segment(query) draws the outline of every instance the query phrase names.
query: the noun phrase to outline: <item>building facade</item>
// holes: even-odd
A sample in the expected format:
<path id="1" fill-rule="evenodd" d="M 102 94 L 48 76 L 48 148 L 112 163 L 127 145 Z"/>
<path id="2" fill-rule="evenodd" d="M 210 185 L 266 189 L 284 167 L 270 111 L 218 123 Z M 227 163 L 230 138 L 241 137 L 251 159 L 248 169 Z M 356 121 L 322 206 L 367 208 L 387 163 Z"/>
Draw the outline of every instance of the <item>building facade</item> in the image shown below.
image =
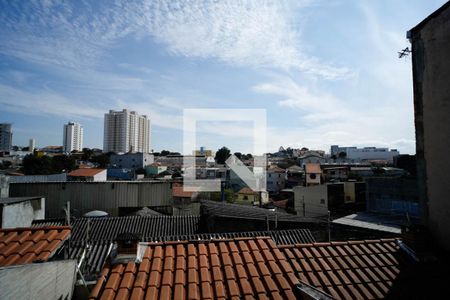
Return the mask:
<path id="1" fill-rule="evenodd" d="M 154 160 L 153 154 L 147 153 L 127 153 L 123 154 L 115 154 L 110 156 L 110 163 L 111 167 L 123 168 L 128 169 L 137 169 L 144 168 L 149 165 L 153 164 Z"/>
<path id="2" fill-rule="evenodd" d="M 68 122 L 68 123 L 64 125 L 63 134 L 63 151 L 69 153 L 73 151 L 82 151 L 83 147 L 83 128 L 80 124 L 73 122 Z"/>
<path id="3" fill-rule="evenodd" d="M 450 164 L 448 157 L 448 150 L 450 146 L 450 123 L 448 117 L 450 113 L 450 62 L 448 55 L 450 48 L 450 3 L 449 1 L 407 33 L 412 45 L 412 56 L 416 147 L 417 172 L 422 218 L 436 239 L 446 250 L 450 250 L 450 201 L 448 201 L 450 190 L 448 179 Z"/>
<path id="4" fill-rule="evenodd" d="M 337 145 L 332 145 L 330 149 L 330 153 L 332 156 L 341 157 L 341 153 L 345 153 L 344 158 L 351 160 L 357 161 L 374 160 L 385 160 L 391 162 L 393 162 L 395 156 L 400 155 L 399 151 L 395 149 L 384 148 L 370 147 L 356 148 L 358 147 L 341 147 Z"/>
<path id="5" fill-rule="evenodd" d="M 5 151 L 9 152 L 11 150 L 12 146 L 12 124 L 6 123 L 0 123 L 0 151 Z"/>
<path id="6" fill-rule="evenodd" d="M 110 110 L 104 117 L 104 141 L 103 152 L 109 152 L 122 153 L 135 152 L 150 153 L 150 121 L 146 115 L 140 115 L 135 112 L 124 109 L 121 111 L 116 111 Z"/>

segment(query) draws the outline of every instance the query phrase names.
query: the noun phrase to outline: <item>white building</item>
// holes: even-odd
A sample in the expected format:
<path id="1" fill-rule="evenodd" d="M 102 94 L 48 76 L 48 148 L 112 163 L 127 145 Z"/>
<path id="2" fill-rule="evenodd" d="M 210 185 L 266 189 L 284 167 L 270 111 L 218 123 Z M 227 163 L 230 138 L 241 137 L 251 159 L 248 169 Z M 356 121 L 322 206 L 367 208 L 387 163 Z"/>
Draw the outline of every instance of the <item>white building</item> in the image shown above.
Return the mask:
<path id="1" fill-rule="evenodd" d="M 80 124 L 73 122 L 67 122 L 69 123 L 64 125 L 63 134 L 63 151 L 65 152 L 69 152 L 69 153 L 75 150 L 78 151 L 82 151 L 83 147 L 83 128 Z"/>
<path id="2" fill-rule="evenodd" d="M 122 153 L 135 152 L 150 153 L 150 121 L 146 115 L 140 115 L 133 111 L 128 111 L 126 108 L 121 111 L 115 111 L 111 110 L 105 114 L 104 121 L 104 141 L 103 152 L 109 152 Z"/>
<path id="3" fill-rule="evenodd" d="M 359 161 L 376 160 L 385 160 L 393 163 L 393 157 L 397 156 L 401 153 L 395 149 L 384 148 L 370 147 L 359 148 L 355 147 L 340 147 L 337 145 L 332 145 L 330 150 L 330 154 L 338 157 L 341 152 L 345 153 L 345 158 L 349 160 Z"/>
<path id="4" fill-rule="evenodd" d="M 35 146 L 36 142 L 35 144 L 35 140 L 36 139 L 33 138 L 29 139 L 29 144 L 28 148 L 29 147 L 28 151 L 31 152 L 33 152 L 36 147 Z"/>

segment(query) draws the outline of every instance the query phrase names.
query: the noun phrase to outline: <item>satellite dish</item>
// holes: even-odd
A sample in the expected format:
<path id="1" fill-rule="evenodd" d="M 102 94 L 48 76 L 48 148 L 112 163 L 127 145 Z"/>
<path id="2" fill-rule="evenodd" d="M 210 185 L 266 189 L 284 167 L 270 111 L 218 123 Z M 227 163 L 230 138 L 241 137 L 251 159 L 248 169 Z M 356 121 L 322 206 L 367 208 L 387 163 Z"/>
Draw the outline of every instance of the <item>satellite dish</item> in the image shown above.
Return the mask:
<path id="1" fill-rule="evenodd" d="M 83 215 L 84 217 L 95 218 L 107 217 L 108 215 L 108 213 L 103 211 L 97 210 L 92 211 L 88 212 Z"/>

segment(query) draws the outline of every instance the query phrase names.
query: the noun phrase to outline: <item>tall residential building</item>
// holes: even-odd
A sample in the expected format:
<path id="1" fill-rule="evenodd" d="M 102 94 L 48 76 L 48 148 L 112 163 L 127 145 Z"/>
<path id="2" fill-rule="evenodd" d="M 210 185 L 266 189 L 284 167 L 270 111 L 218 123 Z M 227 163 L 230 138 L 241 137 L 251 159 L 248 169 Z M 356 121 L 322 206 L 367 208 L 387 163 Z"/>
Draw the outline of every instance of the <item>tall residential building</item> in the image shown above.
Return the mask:
<path id="1" fill-rule="evenodd" d="M 33 138 L 29 139 L 29 145 L 28 147 L 30 152 L 33 152 L 36 147 L 35 146 L 35 140 L 36 139 Z"/>
<path id="2" fill-rule="evenodd" d="M 103 152 L 110 152 L 121 153 L 136 152 L 149 153 L 150 145 L 150 121 L 146 115 L 140 115 L 133 111 L 128 111 L 126 108 L 121 111 L 115 111 L 111 110 L 105 114 L 104 123 L 104 141 Z"/>
<path id="3" fill-rule="evenodd" d="M 69 153 L 75 150 L 78 151 L 82 151 L 83 147 L 83 128 L 80 124 L 73 122 L 67 122 L 69 123 L 64 125 L 63 136 L 63 151 L 65 152 L 69 152 Z"/>
<path id="4" fill-rule="evenodd" d="M 10 151 L 12 147 L 12 125 L 9 123 L 0 123 L 0 151 Z"/>

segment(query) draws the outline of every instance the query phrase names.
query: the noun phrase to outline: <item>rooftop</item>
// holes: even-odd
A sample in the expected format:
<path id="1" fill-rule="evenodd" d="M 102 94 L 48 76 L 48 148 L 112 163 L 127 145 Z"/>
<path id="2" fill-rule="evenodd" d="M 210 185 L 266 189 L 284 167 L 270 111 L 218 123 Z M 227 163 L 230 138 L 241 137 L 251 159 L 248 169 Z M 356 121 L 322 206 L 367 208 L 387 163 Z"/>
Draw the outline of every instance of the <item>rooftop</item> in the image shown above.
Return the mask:
<path id="1" fill-rule="evenodd" d="M 30 228 L 0 229 L 0 266 L 18 265 L 23 264 L 46 261 L 51 258 L 62 245 L 65 240 L 70 236 L 70 227 L 66 226 L 49 226 L 51 227 Z"/>
<path id="2" fill-rule="evenodd" d="M 241 238 L 232 240 L 220 240 L 216 241 L 152 243 L 141 245 L 145 250 L 140 263 L 130 262 L 126 264 L 119 264 L 106 266 L 90 295 L 90 299 L 121 299 L 131 297 L 135 299 L 141 299 L 145 296 L 150 299 L 230 299 L 234 298 L 239 299 L 250 297 L 268 299 L 294 299 L 293 286 L 300 283 L 286 259 L 271 238 Z"/>
<path id="3" fill-rule="evenodd" d="M 87 177 L 94 176 L 104 171 L 105 171 L 105 169 L 87 168 L 83 168 L 72 171 L 68 175 L 68 176 L 77 177 Z"/>
<path id="4" fill-rule="evenodd" d="M 305 172 L 308 173 L 319 173 L 323 172 L 321 170 L 320 164 L 310 163 L 306 163 L 305 166 Z"/>
<path id="5" fill-rule="evenodd" d="M 24 202 L 27 201 L 35 200 L 39 200 L 43 197 L 38 197 L 34 196 L 36 197 L 14 197 L 0 198 L 0 205 L 5 205 Z"/>

